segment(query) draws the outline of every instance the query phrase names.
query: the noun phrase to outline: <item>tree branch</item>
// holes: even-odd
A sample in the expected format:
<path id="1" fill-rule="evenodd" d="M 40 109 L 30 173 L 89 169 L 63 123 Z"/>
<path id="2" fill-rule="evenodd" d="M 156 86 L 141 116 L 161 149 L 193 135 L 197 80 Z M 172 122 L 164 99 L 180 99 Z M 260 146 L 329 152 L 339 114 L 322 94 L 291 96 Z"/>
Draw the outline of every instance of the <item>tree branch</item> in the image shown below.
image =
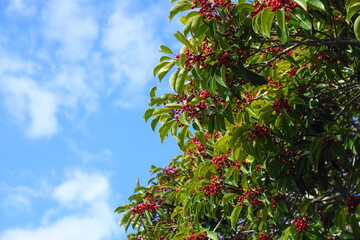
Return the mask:
<path id="1" fill-rule="evenodd" d="M 276 60 L 279 59 L 279 55 L 280 56 L 299 46 L 301 45 L 297 43 L 298 44 L 294 44 L 294 45 L 289 47 L 278 53 L 271 59 L 265 62 L 264 61 L 264 65 L 257 71 L 259 72 L 263 71 L 266 67 Z"/>
<path id="2" fill-rule="evenodd" d="M 318 47 L 323 46 L 342 45 L 344 46 L 348 45 L 360 47 L 360 41 L 354 39 L 336 38 L 323 38 L 325 39 L 307 40 L 301 41 L 293 40 L 289 42 L 292 44 L 296 44 L 299 46 L 304 46 L 302 45 L 309 46 L 314 46 Z M 261 39 L 257 42 L 279 43 L 280 43 L 280 40 L 276 39 Z"/>

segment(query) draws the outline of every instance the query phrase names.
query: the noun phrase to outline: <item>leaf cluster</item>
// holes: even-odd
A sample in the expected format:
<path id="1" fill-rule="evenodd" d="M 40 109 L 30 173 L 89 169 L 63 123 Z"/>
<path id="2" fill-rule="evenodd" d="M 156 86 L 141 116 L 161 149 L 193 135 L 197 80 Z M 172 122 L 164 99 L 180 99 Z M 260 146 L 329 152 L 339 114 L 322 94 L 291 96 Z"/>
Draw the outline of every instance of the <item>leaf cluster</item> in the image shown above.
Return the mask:
<path id="1" fill-rule="evenodd" d="M 360 166 L 359 161 L 360 145 L 359 122 L 360 100 L 360 25 L 360 2 L 356 0 L 304 0 L 284 1 L 264 0 L 252 3 L 241 1 L 234 2 L 223 0 L 174 0 L 169 18 L 182 13 L 181 21 L 185 30 L 176 32 L 174 36 L 183 46 L 180 52 L 175 54 L 169 47 L 162 45 L 160 51 L 167 55 L 161 58 L 153 73 L 161 81 L 167 76 L 173 92 L 158 96 L 154 87 L 150 93 L 150 108 L 144 113 L 144 119 L 151 122 L 151 127 L 158 132 L 162 142 L 169 135 L 175 137 L 182 154 L 172 159 L 168 166 L 163 168 L 152 167 L 153 177 L 146 187 L 137 185 L 129 203 L 115 210 L 123 214 L 120 224 L 133 229 L 128 239 L 225 239 L 283 239 L 360 239 Z"/>

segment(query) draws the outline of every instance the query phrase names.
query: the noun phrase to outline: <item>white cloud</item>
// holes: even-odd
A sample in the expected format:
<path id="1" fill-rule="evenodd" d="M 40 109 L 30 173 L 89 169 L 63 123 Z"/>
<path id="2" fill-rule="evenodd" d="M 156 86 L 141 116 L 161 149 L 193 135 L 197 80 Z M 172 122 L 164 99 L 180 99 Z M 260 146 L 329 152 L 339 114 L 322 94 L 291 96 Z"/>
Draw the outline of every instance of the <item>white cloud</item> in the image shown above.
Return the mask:
<path id="1" fill-rule="evenodd" d="M 105 175 L 98 173 L 90 173 L 77 170 L 66 173 L 67 177 L 66 181 L 55 187 L 52 193 L 52 199 L 58 203 L 58 208 L 46 210 L 43 216 L 43 220 L 36 227 L 30 228 L 22 228 L 20 227 L 8 229 L 0 233 L 0 240 L 68 240 L 81 239 L 92 240 L 119 239 L 120 229 L 116 223 L 116 216 L 113 212 L 113 207 L 110 206 L 109 201 L 111 191 L 108 179 Z M 66 215 L 62 214 L 66 211 Z"/>
<path id="2" fill-rule="evenodd" d="M 41 193 L 32 189 L 28 187 L 21 186 L 19 187 L 6 187 L 1 189 L 2 192 L 8 192 L 8 194 L 7 194 L 2 202 L 2 206 L 5 210 L 9 209 L 23 211 L 30 211 L 32 207 L 31 201 L 35 198 L 42 194 Z"/>
<path id="3" fill-rule="evenodd" d="M 155 80 L 152 75 L 152 70 L 158 61 L 157 51 L 161 43 L 159 31 L 164 31 L 163 26 L 166 21 L 166 14 L 158 8 L 159 0 L 145 5 L 143 9 L 138 9 L 130 0 L 114 1 L 103 3 L 92 0 L 50 0 L 40 4 L 33 0 L 10 0 L 7 8 L 9 12 L 26 12 L 27 8 L 35 7 L 39 14 L 34 14 L 34 19 L 28 22 L 23 29 L 19 28 L 15 30 L 23 33 L 20 38 L 13 36 L 11 30 L 4 28 L 0 37 L 0 90 L 3 96 L 6 108 L 16 119 L 25 130 L 27 135 L 32 138 L 50 137 L 56 135 L 64 125 L 59 119 L 64 116 L 75 126 L 79 126 L 78 122 L 83 120 L 100 108 L 100 103 L 111 99 L 112 103 L 122 108 L 130 108 L 146 104 L 148 100 L 148 93 L 149 83 Z M 9 13 L 9 21 L 13 18 Z"/>
<path id="4" fill-rule="evenodd" d="M 88 10 L 86 1 L 72 0 L 50 0 L 43 10 L 43 19 L 45 27 L 44 30 L 44 34 L 47 39 L 60 43 L 61 47 L 59 53 L 61 57 L 67 60 L 77 61 L 85 59 L 88 55 L 98 35 L 98 25 L 93 16 L 92 12 Z"/>
<path id="5" fill-rule="evenodd" d="M 4 49 L 0 48 L 0 73 L 2 74 L 9 73 L 13 74 L 14 73 L 21 72 L 24 74 L 31 74 L 33 73 L 35 68 L 35 64 L 29 61 L 26 61 L 18 57 L 10 56 Z"/>
<path id="6" fill-rule="evenodd" d="M 51 92 L 37 84 L 34 80 L 23 77 L 4 76 L 0 81 L 3 90 L 5 94 L 6 104 L 8 111 L 21 123 L 30 122 L 27 130 L 27 134 L 30 138 L 49 137 L 57 133 L 58 131 L 58 122 L 56 116 L 58 103 L 56 97 Z"/>
<path id="7" fill-rule="evenodd" d="M 97 201 L 103 201 L 109 197 L 109 185 L 107 179 L 100 175 L 89 174 L 80 171 L 76 171 L 68 174 L 68 181 L 62 184 L 55 189 L 53 193 L 53 197 L 63 205 L 71 206 L 72 204 L 76 204 L 89 203 Z"/>
<path id="8" fill-rule="evenodd" d="M 157 56 L 153 53 L 156 53 L 159 45 L 159 37 L 157 37 L 153 12 L 149 10 L 143 13 L 136 13 L 128 14 L 126 3 L 118 4 L 108 21 L 107 25 L 104 29 L 104 37 L 102 43 L 103 48 L 111 54 L 110 60 L 113 70 L 111 77 L 114 82 L 120 85 L 122 89 L 120 103 L 125 107 L 129 105 L 128 101 L 133 102 L 140 102 L 146 99 L 143 98 L 146 84 L 153 79 L 151 74 L 153 66 L 157 61 Z"/>
<path id="9" fill-rule="evenodd" d="M 9 4 L 6 10 L 10 13 L 16 13 L 21 15 L 28 16 L 35 14 L 36 10 L 32 0 L 10 0 Z"/>
<path id="10" fill-rule="evenodd" d="M 69 147 L 71 151 L 74 154 L 75 158 L 80 160 L 84 162 L 93 162 L 91 163 L 98 162 L 98 161 L 103 163 L 111 161 L 113 154 L 109 149 L 104 149 L 100 152 L 90 152 L 86 150 L 81 149 L 77 146 L 74 144 L 70 144 Z"/>
<path id="11" fill-rule="evenodd" d="M 87 113 L 94 112 L 97 108 L 98 93 L 96 87 L 92 86 L 93 82 L 82 67 L 78 66 L 64 66 L 60 71 L 53 76 L 55 78 L 48 85 L 58 97 L 61 105 L 67 108 L 78 110 L 79 106 L 84 106 Z"/>

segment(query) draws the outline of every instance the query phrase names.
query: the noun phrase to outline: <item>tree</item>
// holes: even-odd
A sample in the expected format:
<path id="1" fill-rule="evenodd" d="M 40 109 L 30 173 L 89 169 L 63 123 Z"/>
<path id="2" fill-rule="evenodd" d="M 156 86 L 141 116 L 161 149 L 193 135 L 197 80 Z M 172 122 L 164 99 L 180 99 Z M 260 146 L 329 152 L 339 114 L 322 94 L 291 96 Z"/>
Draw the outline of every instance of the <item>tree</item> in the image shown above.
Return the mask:
<path id="1" fill-rule="evenodd" d="M 171 0 L 174 4 L 170 11 L 170 21 L 176 14 L 184 14 L 180 19 L 184 26 L 183 32 L 176 32 L 174 37 L 184 45 L 179 53 L 175 54 L 167 46 L 161 46 L 161 52 L 165 53 L 154 70 L 160 81 L 167 75 L 173 92 L 156 97 L 156 87 L 150 91 L 150 107 L 144 114 L 145 121 L 151 119 L 151 126 L 155 131 L 157 127 L 162 142 L 168 134 L 175 137 L 182 154 L 173 158 L 167 167 L 159 168 L 152 166 L 153 177 L 146 186 L 137 185 L 128 205 L 119 206 L 115 211 L 123 214 L 120 223 L 127 229 L 131 226 L 135 232 L 128 235 L 128 239 L 186 239 L 263 239 L 360 239 L 360 158 L 359 114 L 360 110 L 360 0 L 261 0 L 251 3 L 241 0 L 234 2 L 227 0 Z"/>

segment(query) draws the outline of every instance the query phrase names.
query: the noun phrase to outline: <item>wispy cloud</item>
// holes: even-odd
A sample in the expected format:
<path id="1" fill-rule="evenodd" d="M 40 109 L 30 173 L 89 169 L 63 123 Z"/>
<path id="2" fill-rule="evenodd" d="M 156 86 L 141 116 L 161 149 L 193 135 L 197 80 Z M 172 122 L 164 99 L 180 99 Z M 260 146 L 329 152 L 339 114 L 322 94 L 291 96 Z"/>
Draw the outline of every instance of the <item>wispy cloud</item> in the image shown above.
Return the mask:
<path id="1" fill-rule="evenodd" d="M 9 4 L 6 10 L 10 13 L 14 13 L 19 14 L 25 16 L 35 15 L 36 9 L 34 3 L 32 0 L 10 0 Z"/>
<path id="2" fill-rule="evenodd" d="M 104 29 L 104 35 L 102 43 L 103 48 L 110 54 L 109 61 L 112 67 L 111 75 L 110 76 L 117 86 L 121 85 L 122 93 L 119 99 L 119 104 L 126 107 L 135 101 L 144 102 L 144 92 L 148 83 L 152 80 L 151 70 L 157 61 L 157 56 L 153 54 L 157 52 L 160 39 L 157 35 L 155 26 L 159 23 L 151 10 L 137 13 L 135 14 L 127 12 L 126 0 L 124 3 L 119 3 L 110 17 Z"/>
<path id="3" fill-rule="evenodd" d="M 98 24 L 94 18 L 94 13 L 88 7 L 87 1 L 75 0 L 50 0 L 43 9 L 43 18 L 44 26 L 43 31 L 45 38 L 60 44 L 60 48 L 58 49 L 58 53 L 62 59 L 77 61 L 85 59 L 88 55 L 93 46 L 94 42 L 98 36 Z"/>
<path id="4" fill-rule="evenodd" d="M 6 74 L 0 82 L 5 95 L 6 102 L 6 106 L 9 112 L 18 120 L 20 124 L 24 122 L 29 122 L 29 126 L 26 130 L 27 135 L 31 138 L 45 137 L 49 137 L 57 133 L 59 128 L 56 116 L 57 112 L 57 105 L 58 105 L 56 97 L 50 92 L 37 84 L 34 80 L 24 77 L 20 77 L 6 76 Z"/>
<path id="5" fill-rule="evenodd" d="M 7 193 L 1 204 L 4 210 L 12 209 L 12 210 L 24 212 L 25 211 L 31 211 L 32 207 L 32 203 L 33 199 L 39 197 L 42 193 L 31 188 L 24 186 L 14 187 L 4 186 L 0 187 L 1 192 L 5 192 Z"/>
<path id="6" fill-rule="evenodd" d="M 75 159 L 77 159 L 85 163 L 94 163 L 98 162 L 107 163 L 111 161 L 113 157 L 113 152 L 108 149 L 103 149 L 102 151 L 98 152 L 90 152 L 90 151 L 79 148 L 78 146 L 74 144 L 70 144 L 69 147 L 70 150 L 73 154 Z"/>
<path id="7" fill-rule="evenodd" d="M 113 207 L 110 206 L 109 201 L 111 190 L 107 176 L 100 173 L 92 173 L 76 170 L 66 173 L 66 180 L 54 188 L 51 195 L 52 200 L 57 203 L 57 207 L 46 210 L 43 215 L 43 220 L 36 226 L 32 228 L 22 228 L 20 227 L 8 229 L 0 233 L 0 240 L 70 240 L 79 239 L 96 240 L 113 239 L 113 237 L 119 238 L 120 230 L 116 223 L 115 215 L 113 213 Z"/>
<path id="8" fill-rule="evenodd" d="M 38 13 L 33 15 L 34 21 L 29 21 L 24 29 L 18 29 L 14 32 L 24 32 L 20 38 L 13 36 L 13 32 L 4 28 L 0 37 L 0 83 L 0 93 L 5 97 L 6 108 L 25 130 L 28 137 L 33 138 L 52 137 L 63 129 L 63 123 L 59 119 L 64 117 L 72 121 L 87 117 L 101 107 L 102 103 L 112 104 L 124 108 L 143 106 L 147 102 L 148 90 L 151 81 L 155 81 L 152 75 L 152 69 L 159 59 L 156 53 L 161 42 L 161 35 L 162 27 L 166 22 L 165 14 L 157 8 L 157 1 L 145 4 L 142 9 L 134 12 L 130 1 L 114 1 L 106 3 L 90 0 L 50 0 L 43 4 L 37 4 L 32 0 L 11 0 L 7 8 L 8 12 L 25 13 L 29 7 Z M 9 22 L 15 16 L 8 14 Z M 28 47 L 24 52 L 24 42 Z"/>

